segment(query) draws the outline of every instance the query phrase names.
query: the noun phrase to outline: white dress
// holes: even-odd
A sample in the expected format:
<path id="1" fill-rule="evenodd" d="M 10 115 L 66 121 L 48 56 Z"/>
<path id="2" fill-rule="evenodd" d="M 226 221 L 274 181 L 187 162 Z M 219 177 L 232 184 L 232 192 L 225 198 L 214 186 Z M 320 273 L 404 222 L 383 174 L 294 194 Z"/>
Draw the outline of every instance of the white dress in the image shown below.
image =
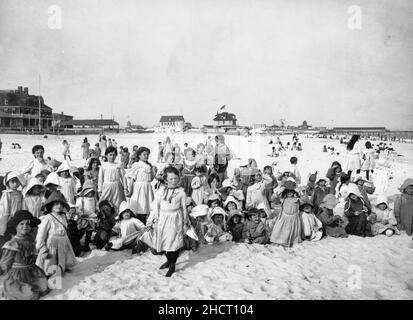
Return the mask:
<path id="1" fill-rule="evenodd" d="M 312 213 L 310 213 L 302 212 L 301 218 L 302 220 L 303 232 L 305 236 L 306 237 L 311 241 L 316 241 L 320 240 L 323 234 L 322 230 L 319 230 L 322 228 L 322 224 L 320 220 Z"/>
<path id="2" fill-rule="evenodd" d="M 61 193 L 63 194 L 66 200 L 67 201 L 73 204 L 75 203 L 75 198 L 77 191 L 76 181 L 74 177 L 65 178 L 59 177 L 59 184 Z"/>
<path id="3" fill-rule="evenodd" d="M 150 247 L 154 249 L 158 252 L 171 252 L 176 251 L 182 248 L 184 244 L 185 225 L 188 223 L 189 219 L 186 209 L 186 195 L 183 188 L 168 189 L 167 187 L 162 187 L 155 193 L 155 200 L 153 203 L 153 209 L 149 217 L 147 225 L 151 225 L 153 222 L 153 228 L 149 231 L 144 233 L 141 239 L 144 242 Z"/>
<path id="4" fill-rule="evenodd" d="M 135 218 L 129 218 L 131 219 L 123 220 L 119 221 L 113 228 L 118 234 L 118 236 L 112 237 L 109 241 L 112 245 L 112 249 L 117 250 L 121 249 L 123 245 L 127 245 L 131 243 L 143 234 L 145 226 L 139 219 Z"/>
<path id="5" fill-rule="evenodd" d="M 348 152 L 346 166 L 346 170 L 344 171 L 352 171 L 361 169 L 361 163 L 362 151 L 359 142 L 357 141 L 354 145 L 353 150 L 349 151 Z"/>
<path id="6" fill-rule="evenodd" d="M 21 173 L 29 176 L 34 177 L 42 171 L 44 170 L 48 170 L 49 168 L 48 164 L 45 162 L 46 163 L 41 163 L 37 158 L 30 160 L 26 166 L 23 169 Z"/>
<path id="7" fill-rule="evenodd" d="M 34 216 L 38 218 L 43 215 L 41 211 L 41 209 L 43 202 L 43 198 L 40 196 L 34 196 L 26 195 L 23 200 L 23 205 L 22 209 L 24 210 L 28 210 Z"/>
<path id="8" fill-rule="evenodd" d="M 130 199 L 130 207 L 131 211 L 135 214 L 144 214 L 148 215 L 150 212 L 150 207 L 154 199 L 154 194 L 153 189 L 151 183 L 154 177 L 152 168 L 147 163 L 140 161 L 133 163 L 132 167 L 127 175 L 127 176 L 132 178 L 134 181 L 133 187 L 133 191 L 132 195 Z"/>
<path id="9" fill-rule="evenodd" d="M 361 169 L 362 171 L 373 170 L 375 169 L 375 163 L 374 154 L 374 150 L 372 149 L 365 149 L 364 152 L 365 159 L 361 167 Z"/>
<path id="10" fill-rule="evenodd" d="M 193 201 L 196 205 L 198 205 L 206 203 L 207 199 L 207 190 L 206 192 L 207 181 L 205 176 L 196 176 L 192 179 L 191 184 L 192 192 L 191 197 Z"/>
<path id="11" fill-rule="evenodd" d="M 76 258 L 66 231 L 67 225 L 66 216 L 62 214 L 49 213 L 42 217 L 38 230 L 36 238 L 36 248 L 39 252 L 37 259 L 36 264 L 45 271 L 46 274 L 53 273 L 53 270 L 49 270 L 49 266 L 53 266 L 57 265 L 60 266 L 63 272 L 76 264 Z M 49 252 L 50 257 L 46 256 Z"/>
<path id="12" fill-rule="evenodd" d="M 125 200 L 125 196 L 123 186 L 124 170 L 121 164 L 115 163 L 104 162 L 101 167 L 99 171 L 98 186 L 98 192 L 102 192 L 101 193 L 100 201 L 104 200 L 108 200 L 118 209 L 121 203 L 121 202 Z"/>

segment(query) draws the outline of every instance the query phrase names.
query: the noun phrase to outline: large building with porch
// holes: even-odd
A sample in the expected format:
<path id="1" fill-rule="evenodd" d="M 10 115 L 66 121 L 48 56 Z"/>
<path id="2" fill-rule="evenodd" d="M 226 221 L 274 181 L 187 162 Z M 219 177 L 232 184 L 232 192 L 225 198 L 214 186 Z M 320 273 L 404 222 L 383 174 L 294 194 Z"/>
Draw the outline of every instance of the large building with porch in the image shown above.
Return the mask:
<path id="1" fill-rule="evenodd" d="M 17 90 L 0 90 L 0 129 L 5 130 L 14 130 L 18 131 L 33 130 L 39 130 L 39 120 L 41 129 L 46 131 L 52 129 L 53 125 L 53 117 L 52 108 L 46 105 L 42 96 L 33 95 L 29 94 L 29 89 L 26 87 L 18 86 Z M 39 107 L 40 109 L 40 118 L 39 115 Z"/>
<path id="2" fill-rule="evenodd" d="M 185 121 L 183 116 L 182 115 L 178 115 L 176 116 L 161 116 L 159 123 L 159 127 L 163 129 L 172 129 L 183 130 L 185 126 Z"/>

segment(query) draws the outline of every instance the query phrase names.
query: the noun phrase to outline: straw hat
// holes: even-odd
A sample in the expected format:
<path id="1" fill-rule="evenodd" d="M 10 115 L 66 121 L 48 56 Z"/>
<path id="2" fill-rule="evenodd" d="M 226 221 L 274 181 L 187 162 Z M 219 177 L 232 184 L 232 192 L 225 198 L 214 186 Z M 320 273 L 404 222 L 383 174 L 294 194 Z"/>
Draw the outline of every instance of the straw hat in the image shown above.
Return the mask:
<path id="1" fill-rule="evenodd" d="M 7 183 L 14 178 L 17 178 L 20 183 L 23 187 L 25 186 L 27 182 L 25 178 L 21 175 L 14 171 L 9 171 L 11 172 L 7 172 L 4 177 L 4 185 L 7 186 Z"/>
<path id="2" fill-rule="evenodd" d="M 82 189 L 79 193 L 80 198 L 81 197 L 85 197 L 84 196 L 91 191 L 95 191 L 96 193 L 95 186 L 92 180 L 86 180 L 83 185 Z"/>

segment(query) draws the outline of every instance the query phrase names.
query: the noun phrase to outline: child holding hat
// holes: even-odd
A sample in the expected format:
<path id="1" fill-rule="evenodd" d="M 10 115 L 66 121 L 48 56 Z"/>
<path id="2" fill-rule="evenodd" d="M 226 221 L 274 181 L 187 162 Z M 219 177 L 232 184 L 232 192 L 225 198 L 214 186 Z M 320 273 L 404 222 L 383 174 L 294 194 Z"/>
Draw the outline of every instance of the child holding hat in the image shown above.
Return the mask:
<path id="1" fill-rule="evenodd" d="M 388 236 L 392 236 L 394 234 L 401 234 L 397 228 L 397 221 L 392 210 L 389 208 L 386 196 L 382 195 L 377 198 L 375 209 L 374 208 L 374 213 L 370 215 L 372 219 L 374 215 L 374 220 L 372 220 L 372 228 L 371 226 L 372 235 L 385 234 Z"/>
<path id="2" fill-rule="evenodd" d="M 14 237 L 2 247 L 2 252 L 0 264 L 0 275 L 5 274 L 3 285 L 3 293 L 5 298 L 9 300 L 37 300 L 42 296 L 49 292 L 47 278 L 44 272 L 35 264 L 36 258 L 36 253 L 35 242 L 31 235 L 32 228 L 36 228 L 40 221 L 29 212 L 24 210 L 20 210 L 11 218 L 7 225 L 8 232 Z"/>
<path id="3" fill-rule="evenodd" d="M 232 237 L 230 233 L 226 232 L 225 221 L 226 214 L 225 210 L 220 207 L 215 207 L 211 213 L 211 222 L 208 226 L 207 233 L 206 231 L 205 237 L 206 241 L 210 244 L 216 242 L 220 242 L 231 241 Z"/>

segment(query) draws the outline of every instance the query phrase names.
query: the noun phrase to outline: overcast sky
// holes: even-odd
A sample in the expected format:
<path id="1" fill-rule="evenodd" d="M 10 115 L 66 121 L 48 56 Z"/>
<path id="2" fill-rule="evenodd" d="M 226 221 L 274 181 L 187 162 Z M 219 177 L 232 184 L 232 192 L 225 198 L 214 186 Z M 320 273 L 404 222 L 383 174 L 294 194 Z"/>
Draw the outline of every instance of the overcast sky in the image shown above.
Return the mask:
<path id="1" fill-rule="evenodd" d="M 394 129 L 413 129 L 413 1 L 407 0 L 343 1 L 335 0 L 255 0 L 197 0 L 146 0 L 69 0 L 0 0 L 0 89 L 15 89 L 19 85 L 28 86 L 31 93 L 38 93 L 38 75 L 41 74 L 41 91 L 46 103 L 57 112 L 64 111 L 78 119 L 114 116 L 123 126 L 129 120 L 133 123 L 148 126 L 156 124 L 161 115 L 184 115 L 185 119 L 195 125 L 212 124 L 212 119 L 218 108 L 225 104 L 228 111 L 236 114 L 240 125 L 279 123 L 279 119 L 285 118 L 288 124 L 299 124 L 306 119 L 310 125 L 339 126 L 384 126 Z M 55 4 L 62 8 L 62 30 L 48 29 L 48 7 Z M 362 30 L 353 30 L 348 27 L 349 14 L 347 10 L 353 4 L 362 8 Z"/>

